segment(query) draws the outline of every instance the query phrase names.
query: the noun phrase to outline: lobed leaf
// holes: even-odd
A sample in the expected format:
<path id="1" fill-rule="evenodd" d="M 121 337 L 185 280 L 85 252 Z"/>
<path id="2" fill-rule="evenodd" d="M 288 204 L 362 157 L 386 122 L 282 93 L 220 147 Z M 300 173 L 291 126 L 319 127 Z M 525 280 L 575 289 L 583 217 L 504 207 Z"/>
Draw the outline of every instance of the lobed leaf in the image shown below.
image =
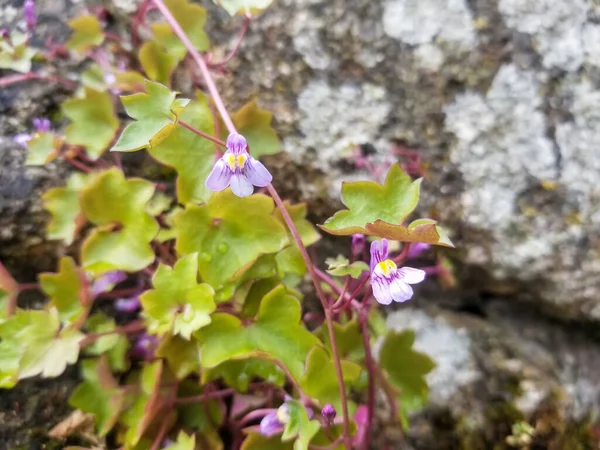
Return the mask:
<path id="1" fill-rule="evenodd" d="M 289 413 L 289 421 L 285 426 L 281 439 L 285 442 L 294 439 L 294 450 L 308 450 L 310 441 L 313 439 L 320 429 L 320 423 L 316 420 L 310 420 L 305 407 L 298 400 L 289 400 L 286 402 Z"/>
<path id="2" fill-rule="evenodd" d="M 261 12 L 265 9 L 271 4 L 273 0 L 212 0 L 216 3 L 222 7 L 232 16 L 238 14 L 242 15 L 257 14 Z"/>
<path id="3" fill-rule="evenodd" d="M 62 139 L 52 133 L 46 132 L 41 132 L 35 134 L 27 143 L 28 152 L 25 164 L 29 166 L 37 166 L 44 165 L 54 160 L 58 156 L 63 144 Z"/>
<path id="4" fill-rule="evenodd" d="M 84 301 L 87 293 L 83 290 L 87 288 L 83 280 L 83 275 L 72 257 L 63 257 L 59 262 L 59 269 L 58 273 L 43 273 L 39 275 L 40 285 L 42 290 L 51 300 L 48 306 L 57 309 L 61 322 L 74 324 L 84 311 Z"/>
<path id="5" fill-rule="evenodd" d="M 274 204 L 271 198 L 261 194 L 257 194 L 242 198 L 235 196 L 230 190 L 214 193 L 206 205 L 199 206 L 188 204 L 185 210 L 176 216 L 175 223 L 177 230 L 176 250 L 181 254 L 199 253 L 199 271 L 202 279 L 217 289 L 233 277 L 248 269 L 260 255 L 278 252 L 289 242 L 286 231 L 279 221 L 273 216 Z"/>
<path id="6" fill-rule="evenodd" d="M 156 258 L 150 244 L 158 231 L 158 225 L 145 209 L 154 192 L 154 186 L 150 182 L 135 178 L 127 180 L 119 169 L 113 168 L 100 174 L 90 183 L 82 189 L 80 197 L 82 210 L 87 219 L 99 226 L 88 235 L 82 246 L 81 260 L 86 270 L 99 274 L 113 270 L 138 271 L 150 264 Z"/>
<path id="7" fill-rule="evenodd" d="M 210 315 L 216 308 L 214 301 L 214 289 L 208 284 L 204 283 L 200 284 L 197 280 L 198 270 L 198 255 L 194 253 L 180 259 L 173 268 L 160 264 L 153 278 L 154 289 L 146 292 L 139 297 L 144 309 L 144 314 L 150 321 L 148 326 L 151 333 L 156 333 L 160 335 L 170 332 L 181 335 L 184 339 L 189 340 L 192 333 L 212 322 Z"/>
<path id="8" fill-rule="evenodd" d="M 10 39 L 0 38 L 0 69 L 8 69 L 23 73 L 26 73 L 31 71 L 33 57 L 36 55 L 36 51 L 27 45 L 28 41 L 27 35 L 14 30 L 10 35 Z"/>
<path id="9" fill-rule="evenodd" d="M 128 115 L 136 121 L 126 126 L 116 144 L 110 150 L 127 152 L 140 150 L 147 147 L 151 148 L 160 144 L 174 130 L 180 113 L 189 101 L 185 99 L 176 99 L 176 94 L 161 84 L 145 80 L 146 93 L 138 93 L 120 97 Z"/>
<path id="10" fill-rule="evenodd" d="M 97 312 L 86 321 L 86 329 L 91 333 L 105 334 L 89 345 L 85 347 L 85 353 L 93 355 L 105 355 L 109 365 L 112 370 L 118 372 L 125 372 L 129 367 L 129 361 L 127 353 L 130 346 L 127 336 L 114 332 L 117 327 L 114 319 L 105 315 L 101 312 Z"/>
<path id="11" fill-rule="evenodd" d="M 168 86 L 173 72 L 179 63 L 179 59 L 174 56 L 170 53 L 156 40 L 151 40 L 145 42 L 140 48 L 138 52 L 138 58 L 145 73 L 150 79 Z"/>
<path id="12" fill-rule="evenodd" d="M 100 22 L 96 16 L 87 14 L 80 16 L 70 21 L 69 25 L 73 31 L 72 35 L 66 44 L 67 48 L 75 51 L 78 53 L 83 54 L 95 47 L 101 45 L 104 41 L 104 34 L 102 26 Z"/>
<path id="13" fill-rule="evenodd" d="M 370 270 L 368 265 L 362 261 L 357 261 L 350 263 L 348 259 L 341 255 L 335 258 L 327 258 L 325 262 L 328 266 L 327 272 L 332 275 L 337 276 L 344 276 L 348 275 L 357 280 L 364 272 Z"/>
<path id="14" fill-rule="evenodd" d="M 215 159 L 215 150 L 212 142 L 181 126 L 177 126 L 161 143 L 149 149 L 149 153 L 157 160 L 163 164 L 174 168 L 178 174 L 176 187 L 179 202 L 183 204 L 190 202 L 207 202 L 213 193 L 205 185 L 205 181 L 212 169 Z M 214 135 L 214 118 L 207 99 L 203 93 L 198 92 L 196 100 L 186 106 L 181 115 L 181 119 L 192 126 L 210 135 Z"/>
<path id="15" fill-rule="evenodd" d="M 65 138 L 67 143 L 84 146 L 91 159 L 97 160 L 108 147 L 113 140 L 119 127 L 119 122 L 116 116 L 111 96 L 108 92 L 102 92 L 86 87 L 82 98 L 75 98 L 65 101 L 62 105 L 63 114 L 72 122 L 65 128 Z"/>
<path id="16" fill-rule="evenodd" d="M 209 49 L 210 45 L 210 41 L 204 29 L 206 23 L 207 15 L 206 10 L 199 5 L 185 0 L 165 0 L 164 2 L 195 48 L 200 51 L 205 51 Z M 175 56 L 179 60 L 183 59 L 187 51 L 185 47 L 178 37 L 173 32 L 169 24 L 160 22 L 152 25 L 152 29 L 158 42 L 160 42 L 170 54 Z"/>
<path id="17" fill-rule="evenodd" d="M 166 450 L 195 450 L 196 446 L 195 445 L 195 435 L 187 435 L 184 431 L 180 431 L 178 435 L 177 440 L 175 443 L 170 444 L 166 447 L 163 448 Z"/>
<path id="18" fill-rule="evenodd" d="M 246 326 L 237 317 L 223 313 L 215 313 L 212 317 L 212 323 L 195 334 L 201 343 L 201 360 L 204 366 L 210 368 L 232 359 L 244 359 L 252 357 L 261 357 L 274 358 L 282 362 L 288 369 L 292 375 L 298 379 L 302 376 L 307 355 L 310 349 L 319 342 L 317 338 L 305 329 L 301 321 L 301 310 L 299 301 L 287 292 L 285 286 L 280 286 L 272 291 L 263 298 L 255 321 Z"/>
<path id="19" fill-rule="evenodd" d="M 212 368 L 207 368 L 202 371 L 202 382 L 206 383 L 217 379 L 222 378 L 226 384 L 240 392 L 247 392 L 250 382 L 257 378 L 262 379 L 277 386 L 283 387 L 286 381 L 285 374 L 280 367 L 268 359 L 254 358 L 226 361 Z"/>
<path id="20" fill-rule="evenodd" d="M 250 101 L 243 106 L 232 115 L 233 122 L 237 129 L 238 133 L 242 134 L 247 140 L 249 149 L 253 157 L 258 158 L 263 155 L 271 155 L 281 152 L 281 147 L 280 140 L 271 125 L 273 114 L 266 110 L 260 109 L 255 101 Z"/>

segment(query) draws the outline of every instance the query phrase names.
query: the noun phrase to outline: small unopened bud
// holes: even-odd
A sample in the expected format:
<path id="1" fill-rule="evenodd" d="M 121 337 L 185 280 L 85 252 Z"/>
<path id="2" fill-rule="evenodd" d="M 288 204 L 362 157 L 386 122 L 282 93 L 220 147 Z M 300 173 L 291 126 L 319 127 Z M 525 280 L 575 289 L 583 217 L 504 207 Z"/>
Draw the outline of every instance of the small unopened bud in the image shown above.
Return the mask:
<path id="1" fill-rule="evenodd" d="M 331 424 L 335 418 L 337 414 L 337 413 L 333 405 L 329 403 L 328 403 L 324 405 L 322 409 L 321 414 L 323 418 L 327 424 Z"/>
<path id="2" fill-rule="evenodd" d="M 25 0 L 23 5 L 24 13 L 27 29 L 30 33 L 33 31 L 37 23 L 37 17 L 35 9 L 35 5 L 34 0 Z"/>
<path id="3" fill-rule="evenodd" d="M 32 122 L 36 131 L 41 133 L 44 132 L 49 132 L 51 124 L 50 120 L 45 118 L 33 118 Z"/>
<path id="4" fill-rule="evenodd" d="M 413 259 L 417 258 L 422 255 L 421 254 L 430 249 L 431 245 L 426 243 L 417 242 L 417 243 L 412 244 L 409 250 L 408 255 L 408 259 Z"/>
<path id="5" fill-rule="evenodd" d="M 120 312 L 128 313 L 132 313 L 138 311 L 141 307 L 141 305 L 139 297 L 134 297 L 132 298 L 120 298 L 115 301 L 115 309 Z"/>
<path id="6" fill-rule="evenodd" d="M 362 234 L 354 234 L 352 237 L 352 242 L 351 251 L 353 256 L 357 256 L 363 253 L 364 250 L 366 246 L 366 239 L 364 235 Z"/>

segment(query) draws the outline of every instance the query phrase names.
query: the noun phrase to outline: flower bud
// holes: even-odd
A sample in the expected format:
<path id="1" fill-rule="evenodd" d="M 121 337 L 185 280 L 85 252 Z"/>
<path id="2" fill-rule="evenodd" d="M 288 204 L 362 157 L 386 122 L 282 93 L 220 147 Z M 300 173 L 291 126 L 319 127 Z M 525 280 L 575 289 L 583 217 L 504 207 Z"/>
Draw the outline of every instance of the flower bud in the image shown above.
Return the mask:
<path id="1" fill-rule="evenodd" d="M 120 312 L 131 313 L 135 312 L 141 308 L 141 304 L 138 296 L 130 298 L 120 298 L 115 301 L 115 309 Z"/>
<path id="2" fill-rule="evenodd" d="M 37 23 L 37 17 L 35 9 L 35 4 L 34 0 L 25 0 L 23 5 L 24 13 L 27 29 L 31 33 L 35 27 Z"/>
<path id="3" fill-rule="evenodd" d="M 321 414 L 323 418 L 327 424 L 331 424 L 335 418 L 337 414 L 337 413 L 335 409 L 332 404 L 328 403 L 324 405 L 322 409 Z"/>
<path id="4" fill-rule="evenodd" d="M 360 255 L 364 251 L 366 244 L 366 239 L 364 235 L 362 234 L 354 234 L 352 237 L 352 244 L 351 249 L 352 255 L 356 257 L 356 256 Z"/>

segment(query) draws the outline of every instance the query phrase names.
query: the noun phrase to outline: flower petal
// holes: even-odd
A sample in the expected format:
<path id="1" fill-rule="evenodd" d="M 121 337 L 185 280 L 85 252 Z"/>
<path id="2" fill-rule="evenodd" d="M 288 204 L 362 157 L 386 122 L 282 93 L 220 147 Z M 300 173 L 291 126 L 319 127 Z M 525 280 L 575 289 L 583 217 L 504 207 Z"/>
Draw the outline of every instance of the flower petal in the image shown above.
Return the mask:
<path id="1" fill-rule="evenodd" d="M 213 191 L 222 191 L 230 185 L 233 173 L 222 159 L 219 159 L 216 163 L 211 172 L 207 178 L 205 183 L 208 188 Z"/>
<path id="2" fill-rule="evenodd" d="M 379 257 L 379 255 L 381 251 L 381 242 L 379 241 L 374 241 L 371 243 L 370 250 L 371 257 L 370 262 L 370 270 L 372 273 L 374 269 L 376 265 L 380 262 Z"/>
<path id="3" fill-rule="evenodd" d="M 277 434 L 283 431 L 284 425 L 278 420 L 277 411 L 276 409 L 275 411 L 271 412 L 264 416 L 260 423 L 260 433 L 267 437 Z"/>
<path id="4" fill-rule="evenodd" d="M 426 272 L 420 269 L 409 267 L 401 267 L 397 272 L 401 280 L 405 283 L 412 284 L 416 284 L 422 282 L 425 278 Z"/>
<path id="5" fill-rule="evenodd" d="M 385 305 L 388 305 L 394 300 L 390 291 L 390 287 L 389 282 L 383 278 L 372 278 L 372 284 L 373 294 L 378 303 Z"/>
<path id="6" fill-rule="evenodd" d="M 242 153 L 246 152 L 247 142 L 245 137 L 238 133 L 234 132 L 228 135 L 226 145 L 228 150 L 232 151 L 236 155 L 242 154 Z"/>
<path id="7" fill-rule="evenodd" d="M 390 287 L 390 294 L 395 302 L 404 302 L 412 298 L 413 294 L 413 290 L 410 285 L 402 281 L 399 277 L 395 277 L 391 282 Z"/>
<path id="8" fill-rule="evenodd" d="M 239 197 L 244 197 L 248 196 L 252 194 L 254 190 L 253 186 L 245 175 L 240 173 L 232 174 L 231 181 L 231 188 L 233 193 Z"/>
<path id="9" fill-rule="evenodd" d="M 246 175 L 250 182 L 255 186 L 262 187 L 266 186 L 271 183 L 273 177 L 263 164 L 259 161 L 251 157 L 249 157 L 245 165 Z"/>

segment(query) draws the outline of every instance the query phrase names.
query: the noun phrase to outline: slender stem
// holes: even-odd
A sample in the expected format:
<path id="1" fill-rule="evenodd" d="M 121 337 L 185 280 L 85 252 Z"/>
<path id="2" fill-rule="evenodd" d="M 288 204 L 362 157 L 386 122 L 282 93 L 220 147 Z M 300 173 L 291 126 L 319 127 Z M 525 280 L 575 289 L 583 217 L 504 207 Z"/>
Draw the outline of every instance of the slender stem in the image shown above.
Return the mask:
<path id="1" fill-rule="evenodd" d="M 179 124 L 185 128 L 221 146 L 226 147 L 226 143 L 219 139 L 215 137 L 201 131 L 183 121 L 179 120 Z"/>
<path id="2" fill-rule="evenodd" d="M 260 409 L 257 409 L 250 412 L 241 418 L 237 424 L 241 427 L 246 424 L 253 421 L 263 417 L 268 414 L 274 411 L 274 408 L 264 408 Z"/>
<path id="3" fill-rule="evenodd" d="M 73 89 L 77 88 L 77 84 L 69 80 L 62 78 L 49 75 L 43 75 L 32 72 L 22 74 L 16 74 L 7 76 L 0 78 L 0 87 L 5 87 L 9 85 L 25 81 L 32 80 L 41 80 L 59 83 L 63 85 L 68 88 Z"/>
<path id="4" fill-rule="evenodd" d="M 20 283 L 19 286 L 19 292 L 23 292 L 29 290 L 36 290 L 40 289 L 40 284 L 38 283 Z"/>
<path id="5" fill-rule="evenodd" d="M 17 306 L 17 302 L 19 291 L 19 285 L 16 281 L 0 261 L 0 282 L 3 290 L 8 291 L 8 298 L 6 302 L 5 313 L 7 317 L 13 315 L 16 310 Z"/>
<path id="6" fill-rule="evenodd" d="M 251 21 L 251 17 L 247 16 L 246 15 L 244 24 L 240 34 L 234 48 L 230 51 L 228 55 L 224 57 L 221 61 L 213 62 L 209 61 L 209 66 L 214 67 L 223 65 L 230 61 L 236 54 L 248 30 Z"/>
<path id="7" fill-rule="evenodd" d="M 361 447 L 363 450 L 367 450 L 370 442 L 370 433 L 372 426 L 374 417 L 375 405 L 375 365 L 372 354 L 369 336 L 368 323 L 366 315 L 368 314 L 367 310 L 363 308 L 361 318 L 359 319 L 365 352 L 365 361 L 367 369 L 368 377 L 367 408 L 367 422 Z"/>
<path id="8" fill-rule="evenodd" d="M 232 395 L 236 393 L 235 389 L 231 388 L 217 391 L 205 393 L 199 395 L 187 397 L 182 397 L 175 399 L 174 403 L 178 405 L 196 403 L 211 399 L 226 397 Z"/>
<path id="9" fill-rule="evenodd" d="M 323 446 L 312 444 L 309 445 L 309 450 L 332 450 L 339 446 L 342 442 L 344 438 L 340 437 L 330 444 L 326 446 Z"/>
<path id="10" fill-rule="evenodd" d="M 177 21 L 173 16 L 162 0 L 153 0 L 156 6 L 165 18 L 175 33 L 183 43 L 198 66 L 205 81 L 208 89 L 219 112 L 226 126 L 230 132 L 235 132 L 236 129 L 227 111 L 212 77 L 209 69 L 203 58 L 194 46 L 186 34 Z"/>
<path id="11" fill-rule="evenodd" d="M 337 376 L 343 415 L 344 435 L 344 440 L 348 449 L 352 448 L 350 431 L 348 406 L 347 402 L 345 386 L 339 353 L 336 342 L 333 324 L 332 312 L 328 304 L 327 299 L 322 289 L 318 275 L 305 247 L 302 241 L 301 237 L 281 199 L 276 191 L 270 183 L 267 189 L 281 213 L 290 231 L 306 265 L 324 310 L 333 356 Z"/>
<path id="12" fill-rule="evenodd" d="M 152 445 L 151 450 L 158 450 L 160 447 L 168 431 L 169 427 L 170 424 L 171 426 L 171 421 L 167 420 L 168 412 L 165 416 L 165 417 L 157 435 Z"/>
<path id="13" fill-rule="evenodd" d="M 93 169 L 78 161 L 72 158 L 68 157 L 64 157 L 63 159 L 70 164 L 76 168 L 84 172 L 88 173 L 93 171 Z"/>

